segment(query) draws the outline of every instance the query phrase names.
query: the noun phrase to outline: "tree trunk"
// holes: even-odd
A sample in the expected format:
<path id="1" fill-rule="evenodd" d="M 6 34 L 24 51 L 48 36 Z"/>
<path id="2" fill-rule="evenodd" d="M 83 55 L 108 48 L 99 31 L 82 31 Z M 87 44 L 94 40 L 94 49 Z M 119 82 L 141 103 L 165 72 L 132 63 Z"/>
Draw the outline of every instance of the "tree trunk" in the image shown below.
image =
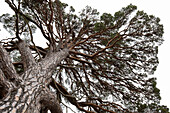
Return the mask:
<path id="1" fill-rule="evenodd" d="M 56 52 L 51 53 L 39 63 L 36 63 L 32 56 L 31 51 L 28 46 L 24 42 L 20 42 L 18 45 L 19 50 L 22 57 L 22 61 L 24 62 L 24 72 L 21 76 L 17 75 L 6 51 L 2 46 L 1 44 L 0 47 L 0 63 L 1 67 L 0 74 L 0 87 L 5 93 L 1 96 L 3 97 L 0 101 L 0 113 L 40 113 L 41 109 L 45 107 L 51 110 L 52 113 L 62 113 L 62 110 L 55 94 L 54 94 L 47 88 L 47 84 L 50 82 L 52 74 L 55 69 L 55 68 L 63 59 L 67 57 L 68 53 L 68 50 L 66 49 Z M 12 83 L 9 78 L 13 78 L 13 79 Z"/>

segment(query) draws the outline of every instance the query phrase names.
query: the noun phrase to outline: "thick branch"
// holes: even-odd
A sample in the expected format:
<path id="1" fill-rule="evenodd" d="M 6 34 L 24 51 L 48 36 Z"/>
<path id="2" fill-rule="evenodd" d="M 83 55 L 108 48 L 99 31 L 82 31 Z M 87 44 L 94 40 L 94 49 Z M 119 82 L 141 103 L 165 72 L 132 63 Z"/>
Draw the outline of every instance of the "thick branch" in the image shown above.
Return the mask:
<path id="1" fill-rule="evenodd" d="M 20 41 L 18 45 L 19 50 L 21 55 L 22 61 L 24 65 L 24 70 L 25 70 L 31 66 L 35 64 L 36 64 L 35 60 L 28 45 L 27 45 L 25 41 Z"/>
<path id="2" fill-rule="evenodd" d="M 52 72 L 54 68 L 55 69 L 56 66 L 64 59 L 68 56 L 69 52 L 69 50 L 67 49 L 63 49 L 63 50 L 58 51 L 60 52 L 49 53 L 51 54 L 47 55 L 47 57 L 43 59 L 40 63 L 40 66 L 41 64 L 44 69 L 48 69 L 50 71 L 51 70 Z"/>
<path id="3" fill-rule="evenodd" d="M 69 94 L 65 88 L 58 83 L 53 79 L 52 80 L 50 84 L 50 85 L 64 96 L 67 98 L 70 103 L 76 106 L 78 105 L 77 102 L 76 98 Z"/>

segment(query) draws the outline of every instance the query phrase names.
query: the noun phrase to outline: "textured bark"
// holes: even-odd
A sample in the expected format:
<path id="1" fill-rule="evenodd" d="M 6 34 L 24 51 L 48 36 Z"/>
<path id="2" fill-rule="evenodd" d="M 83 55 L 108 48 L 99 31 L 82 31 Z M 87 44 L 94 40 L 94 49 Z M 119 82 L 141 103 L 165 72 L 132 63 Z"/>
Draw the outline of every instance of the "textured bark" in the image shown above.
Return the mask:
<path id="1" fill-rule="evenodd" d="M 19 49 L 22 57 L 22 60 L 25 64 L 24 63 L 26 71 L 21 75 L 21 78 L 17 77 L 20 81 L 19 85 L 16 86 L 16 88 L 10 87 L 9 88 L 8 92 L 5 96 L 0 102 L 0 113 L 39 113 L 42 107 L 46 107 L 52 111 L 52 113 L 62 113 L 62 110 L 60 105 L 56 97 L 47 87 L 47 85 L 50 81 L 50 79 L 55 68 L 63 59 L 67 57 L 68 53 L 67 49 L 62 50 L 58 52 L 49 54 L 49 55 L 40 62 L 36 63 L 31 53 L 31 51 L 25 43 L 26 42 L 20 42 L 18 46 Z M 5 49 L 1 46 L 2 49 L 0 51 L 2 54 L 0 58 L 1 64 L 2 64 L 1 69 L 6 68 L 8 69 L 2 70 L 1 74 L 2 80 L 5 79 L 2 74 L 4 73 L 4 76 L 6 73 L 10 78 L 11 76 L 7 74 L 9 74 L 15 75 L 14 77 L 18 76 L 17 75 L 11 62 L 9 58 L 10 57 L 4 57 L 2 56 L 7 56 L 7 52 L 3 50 Z"/>
<path id="2" fill-rule="evenodd" d="M 24 112 L 33 113 L 39 113 L 41 108 L 41 104 L 40 101 L 44 99 L 45 95 L 47 95 L 52 99 L 48 100 L 50 107 L 50 103 L 54 103 L 53 99 L 54 100 L 55 100 L 56 109 L 60 109 L 58 110 L 61 111 L 60 105 L 59 104 L 56 99 L 55 95 L 51 93 L 48 89 L 44 84 L 40 82 L 41 78 L 42 77 L 38 77 L 34 76 L 36 77 L 29 78 L 26 78 L 28 79 L 22 81 L 21 85 L 15 89 L 11 90 L 10 92 L 3 101 L 0 101 L 0 112 L 3 113 L 26 113 Z M 25 74 L 28 75 L 26 74 L 32 75 L 30 74 L 41 74 L 40 70 L 35 73 L 35 71 L 30 70 Z M 58 112 L 60 113 L 62 112 Z"/>
<path id="3" fill-rule="evenodd" d="M 2 45 L 0 43 L 0 68 L 4 74 L 7 79 L 13 81 L 14 81 L 14 79 L 18 78 L 17 75 L 17 74 L 13 65 L 10 59 L 8 52 L 4 49 Z"/>
<path id="4" fill-rule="evenodd" d="M 35 65 L 36 62 L 35 61 L 34 57 L 33 57 L 30 49 L 26 43 L 27 42 L 21 41 L 18 45 L 18 46 L 21 56 L 24 67 L 24 71 L 25 70 L 30 67 L 30 66 Z"/>

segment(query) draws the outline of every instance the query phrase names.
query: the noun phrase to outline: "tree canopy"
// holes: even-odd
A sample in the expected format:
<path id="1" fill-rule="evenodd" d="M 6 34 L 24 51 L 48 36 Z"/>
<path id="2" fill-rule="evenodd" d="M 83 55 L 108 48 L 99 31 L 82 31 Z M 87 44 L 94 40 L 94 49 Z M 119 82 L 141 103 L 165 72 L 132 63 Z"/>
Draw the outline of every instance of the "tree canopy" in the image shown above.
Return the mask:
<path id="1" fill-rule="evenodd" d="M 156 78 L 150 77 L 155 71 L 159 63 L 157 55 L 158 53 L 158 48 L 163 42 L 163 26 L 160 22 L 159 18 L 152 15 L 149 15 L 143 11 L 138 11 L 136 6 L 130 4 L 114 14 L 106 13 L 100 14 L 97 10 L 92 8 L 89 6 L 85 7 L 80 13 L 76 13 L 74 8 L 65 3 L 63 3 L 58 0 L 4 0 L 14 12 L 14 15 L 8 14 L 3 14 L 0 18 L 0 22 L 2 22 L 4 27 L 12 36 L 11 38 L 1 40 L 1 43 L 5 49 L 9 52 L 12 57 L 12 62 L 15 67 L 15 69 L 20 76 L 27 72 L 27 68 L 24 63 L 30 61 L 24 60 L 25 56 L 21 53 L 23 51 L 16 45 L 25 39 L 35 62 L 40 62 L 47 58 L 51 54 L 56 52 L 68 50 L 69 54 L 60 61 L 50 75 L 50 82 L 46 85 L 51 92 L 55 93 L 60 104 L 65 109 L 70 109 L 69 104 L 76 106 L 77 110 L 82 112 L 113 113 L 129 113 L 133 112 L 142 113 L 169 113 L 169 109 L 165 106 L 160 105 L 160 91 L 156 86 Z M 47 47 L 45 48 L 38 46 L 34 43 L 34 40 L 41 40 L 42 38 L 46 39 Z M 33 37 L 37 29 L 41 32 L 40 37 Z M 48 105 L 45 109 L 50 109 Z M 4 72 L 2 68 L 0 69 Z"/>

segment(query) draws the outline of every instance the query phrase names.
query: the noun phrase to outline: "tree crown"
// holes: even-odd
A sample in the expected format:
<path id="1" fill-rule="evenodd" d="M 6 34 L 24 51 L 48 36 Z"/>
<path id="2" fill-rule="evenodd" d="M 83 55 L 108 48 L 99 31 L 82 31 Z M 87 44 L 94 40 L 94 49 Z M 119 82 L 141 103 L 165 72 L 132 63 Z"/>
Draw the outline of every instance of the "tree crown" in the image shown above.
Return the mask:
<path id="1" fill-rule="evenodd" d="M 56 67 L 52 76 L 53 80 L 49 85 L 53 87 L 56 93 L 63 97 L 65 97 L 68 102 L 76 106 L 80 111 L 91 112 L 112 112 L 110 113 L 119 112 L 145 112 L 149 108 L 154 111 L 161 112 L 164 110 L 168 113 L 168 108 L 159 105 L 160 99 L 161 99 L 159 90 L 156 86 L 156 78 L 149 77 L 147 76 L 153 74 L 157 67 L 158 63 L 158 46 L 162 44 L 163 40 L 162 36 L 163 34 L 163 25 L 160 24 L 160 19 L 152 15 L 148 15 L 143 11 L 137 11 L 137 7 L 131 4 L 126 7 L 124 7 L 113 15 L 108 13 L 103 13 L 101 16 L 98 11 L 88 6 L 79 13 L 80 14 L 75 13 L 75 9 L 71 6 L 67 11 L 68 5 L 57 0 L 16 0 L 14 3 L 13 0 L 6 0 L 10 8 L 15 11 L 15 15 L 3 14 L 0 18 L 0 22 L 4 23 L 4 28 L 10 33 L 15 36 L 7 41 L 5 40 L 0 41 L 9 53 L 17 49 L 16 44 L 18 41 L 23 40 L 22 36 L 25 36 L 29 46 L 34 53 L 34 57 L 37 63 L 45 58 L 45 57 L 54 52 L 61 51 L 65 48 L 69 49 L 69 55 Z M 33 40 L 41 37 L 33 37 L 36 29 L 40 30 L 43 38 L 47 39 L 47 48 L 36 46 Z M 15 66 L 19 73 L 24 72 L 22 64 L 19 60 L 15 58 Z"/>

